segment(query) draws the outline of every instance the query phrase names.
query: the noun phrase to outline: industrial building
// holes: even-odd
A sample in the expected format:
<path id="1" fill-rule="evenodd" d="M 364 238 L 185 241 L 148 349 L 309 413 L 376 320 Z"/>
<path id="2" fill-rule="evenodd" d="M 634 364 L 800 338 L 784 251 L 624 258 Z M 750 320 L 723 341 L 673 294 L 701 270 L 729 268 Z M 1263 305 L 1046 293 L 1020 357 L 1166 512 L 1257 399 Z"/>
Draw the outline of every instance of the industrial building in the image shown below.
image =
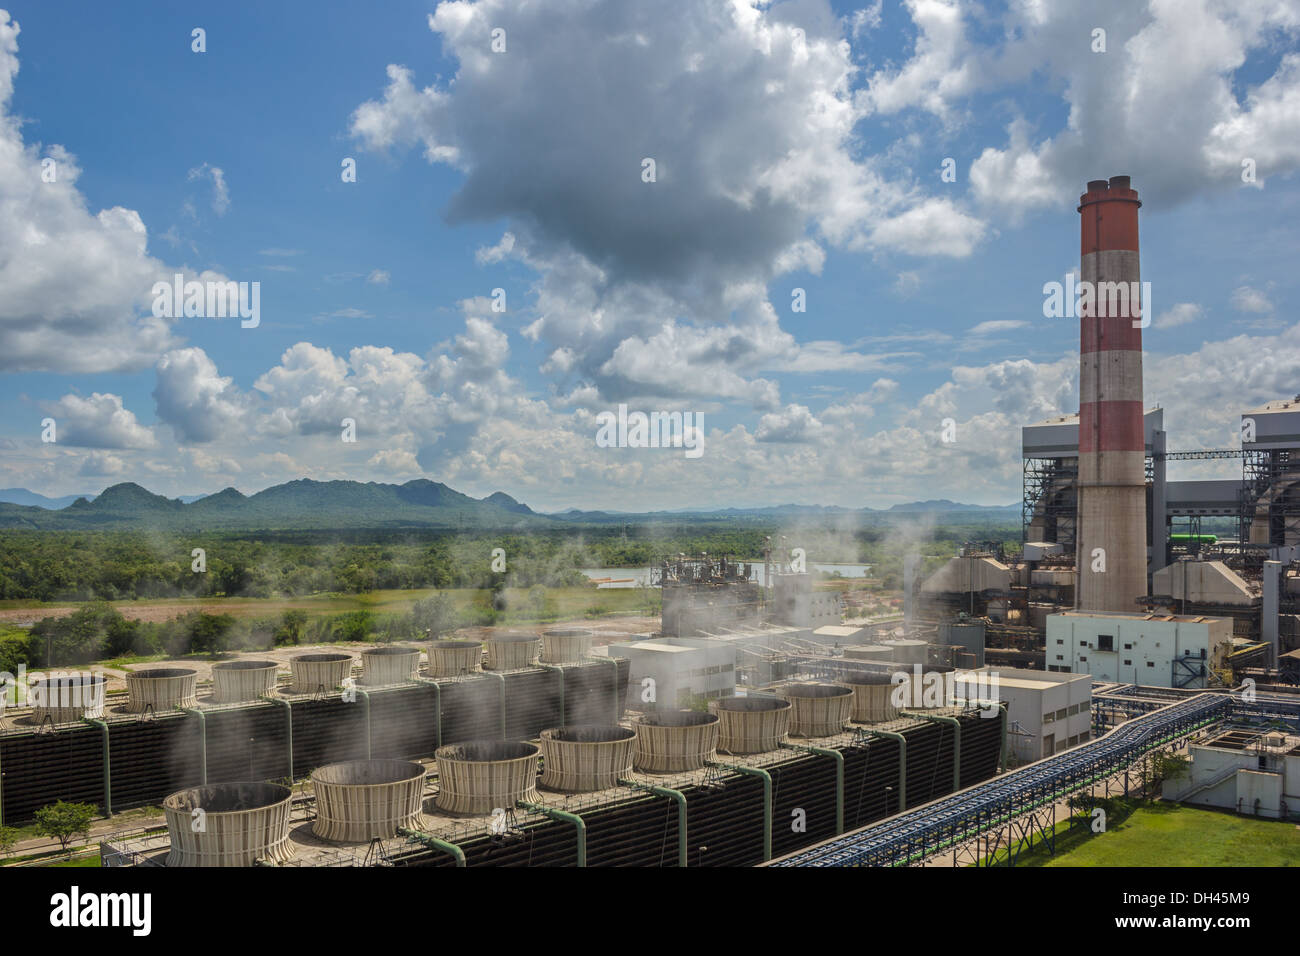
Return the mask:
<path id="1" fill-rule="evenodd" d="M 1048 616 L 1046 637 L 1048 669 L 1090 675 L 1097 681 L 1128 683 L 1183 688 L 1203 688 L 1211 685 L 1213 672 L 1223 668 L 1232 649 L 1231 621 L 1225 618 L 1166 614 L 1097 614 L 1075 611 L 1067 611 Z"/>
<path id="2" fill-rule="evenodd" d="M 608 653 L 611 657 L 626 658 L 630 665 L 627 707 L 634 710 L 651 710 L 689 708 L 696 700 L 710 700 L 735 695 L 735 649 L 727 643 L 700 639 L 661 637 L 609 645 Z"/>
<path id="3" fill-rule="evenodd" d="M 1300 398 L 1276 400 L 1242 412 L 1240 448 L 1170 451 L 1162 409 L 1143 405 L 1140 302 L 1130 298 L 1116 309 L 1080 307 L 1080 409 L 1022 427 L 1023 490 L 1021 554 L 1009 555 L 996 545 L 971 544 L 906 594 L 918 625 L 936 627 L 962 616 L 984 622 L 989 663 L 1090 673 L 1098 678 L 1177 687 L 1219 687 L 1247 677 L 1276 688 L 1292 680 L 1286 654 L 1300 646 L 1300 466 L 1292 452 L 1300 446 Z M 1139 287 L 1138 195 L 1127 176 L 1089 182 L 1079 202 L 1081 282 Z M 1168 481 L 1168 462 L 1191 460 L 1240 461 L 1239 479 Z M 1102 650 L 1115 621 L 1134 637 Z"/>
<path id="4" fill-rule="evenodd" d="M 1300 813 L 1300 735 L 1282 730 L 1269 730 L 1241 726 L 1217 729 L 1188 744 L 1187 752 L 1190 762 L 1187 775 L 1168 780 L 1163 785 L 1163 799 L 1230 810 L 1244 814 L 1275 819 L 1290 819 Z"/>
<path id="5" fill-rule="evenodd" d="M 981 697 L 1005 703 L 1009 725 L 1007 743 L 1010 764 L 1029 763 L 1091 740 L 1092 721 L 1091 704 L 1092 680 L 1086 675 L 1075 675 L 1023 669 L 985 669 L 954 674 L 953 680 L 968 699 Z"/>
<path id="6" fill-rule="evenodd" d="M 1264 692 L 1256 702 L 1225 693 L 1223 675 L 1256 672 L 1266 688 L 1295 641 L 1300 615 L 1300 542 L 1292 504 L 1289 447 L 1300 447 L 1300 408 L 1276 402 L 1243 417 L 1242 481 L 1167 483 L 1162 412 L 1143 408 L 1139 302 L 1120 310 L 1081 317 L 1080 411 L 1024 429 L 1024 546 L 1019 556 L 974 543 L 908 592 L 906 620 L 846 628 L 837 592 L 816 590 L 801 562 L 768 548 L 762 567 L 721 556 L 677 557 L 655 570 L 664 605 L 659 632 L 597 649 L 585 628 L 495 633 L 485 641 L 433 640 L 426 649 L 396 646 L 300 654 L 286 673 L 273 661 L 238 660 L 215 666 L 210 689 L 188 667 L 146 668 L 131 673 L 125 700 L 92 683 L 81 704 L 8 712 L 0 728 L 0 823 L 23 823 L 54 798 L 95 802 L 106 810 L 160 805 L 166 820 L 104 837 L 101 860 L 112 866 L 681 866 L 911 864 L 1072 793 L 1197 732 L 1187 798 L 1266 816 L 1295 817 L 1299 735 L 1300 699 Z M 1138 283 L 1137 194 L 1125 176 L 1090 182 L 1081 199 L 1081 276 L 1091 283 Z M 1237 520 L 1237 541 L 1200 532 L 1202 517 Z M 206 831 L 188 826 L 200 809 L 211 816 Z"/>

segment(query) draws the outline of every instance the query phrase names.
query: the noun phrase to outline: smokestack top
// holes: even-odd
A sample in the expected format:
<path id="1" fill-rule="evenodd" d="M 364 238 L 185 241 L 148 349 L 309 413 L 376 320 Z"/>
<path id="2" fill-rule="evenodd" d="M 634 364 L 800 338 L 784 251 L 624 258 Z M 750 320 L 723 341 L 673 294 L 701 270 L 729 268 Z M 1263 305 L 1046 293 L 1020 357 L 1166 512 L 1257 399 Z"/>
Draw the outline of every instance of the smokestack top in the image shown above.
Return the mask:
<path id="1" fill-rule="evenodd" d="M 1131 187 L 1131 176 L 1114 176 L 1108 180 L 1093 180 L 1088 182 L 1086 192 L 1080 196 L 1080 204 L 1077 211 L 1081 212 L 1084 207 L 1097 203 L 1109 201 L 1131 202 L 1141 206 L 1137 191 Z"/>

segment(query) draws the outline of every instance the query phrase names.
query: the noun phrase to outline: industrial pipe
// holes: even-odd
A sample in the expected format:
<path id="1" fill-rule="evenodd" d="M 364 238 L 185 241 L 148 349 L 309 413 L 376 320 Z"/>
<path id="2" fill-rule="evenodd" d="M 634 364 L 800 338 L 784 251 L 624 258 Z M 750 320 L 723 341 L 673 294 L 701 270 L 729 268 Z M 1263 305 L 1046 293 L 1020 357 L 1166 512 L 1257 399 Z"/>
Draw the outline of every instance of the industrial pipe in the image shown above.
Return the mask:
<path id="1" fill-rule="evenodd" d="M 372 754 L 371 714 L 369 692 L 358 686 L 351 688 L 360 696 L 364 702 L 364 708 L 366 731 L 366 759 L 371 759 Z"/>
<path id="2" fill-rule="evenodd" d="M 676 802 L 678 810 L 678 866 L 684 868 L 688 866 L 687 810 L 687 803 L 685 795 L 681 791 L 659 786 L 646 785 L 629 779 L 622 779 L 619 784 L 635 789 L 666 797 Z"/>
<path id="3" fill-rule="evenodd" d="M 865 732 L 870 735 L 888 739 L 896 740 L 899 744 L 899 789 L 898 812 L 903 812 L 906 808 L 907 740 L 901 734 L 894 732 L 864 728 Z"/>
<path id="4" fill-rule="evenodd" d="M 1007 737 L 1008 709 L 1007 704 L 1003 703 L 999 705 L 1001 730 L 1001 743 L 999 761 L 999 772 L 1005 772 L 1007 759 Z"/>
<path id="5" fill-rule="evenodd" d="M 844 831 L 844 754 L 837 750 L 787 742 L 780 742 L 779 747 L 808 752 L 820 756 L 830 757 L 836 762 L 836 810 L 835 835 L 841 835 Z"/>
<path id="6" fill-rule="evenodd" d="M 763 782 L 764 800 L 763 857 L 762 862 L 770 861 L 772 857 L 772 842 L 773 808 L 772 804 L 773 790 L 772 780 L 770 774 L 764 770 L 747 766 L 710 762 L 710 765 L 721 767 L 742 775 L 758 777 Z"/>
<path id="7" fill-rule="evenodd" d="M 206 719 L 205 715 L 201 710 L 194 708 L 182 708 L 183 712 L 194 715 L 199 719 L 201 730 L 200 762 L 201 780 L 201 785 L 207 785 L 208 781 L 207 766 L 206 733 Z"/>
<path id="8" fill-rule="evenodd" d="M 501 736 L 503 740 L 507 738 L 506 697 L 506 683 L 504 674 L 498 672 L 488 671 L 484 673 L 487 673 L 499 679 L 499 693 L 501 716 Z"/>
<path id="9" fill-rule="evenodd" d="M 454 858 L 456 867 L 462 868 L 467 866 L 466 858 L 462 849 L 455 844 L 422 832 L 413 830 L 403 827 L 397 827 L 397 834 L 410 838 L 432 849 L 447 853 Z"/>
<path id="10" fill-rule="evenodd" d="M 83 718 L 86 722 L 101 728 L 103 737 L 102 748 L 103 779 L 105 796 L 105 817 L 112 817 L 110 749 L 109 727 L 104 720 L 97 718 Z"/>
<path id="11" fill-rule="evenodd" d="M 270 698 L 277 704 L 283 705 L 286 710 L 287 734 L 289 767 L 287 777 L 291 782 L 294 778 L 294 769 L 293 760 L 294 756 L 293 739 L 293 729 L 292 710 L 290 702 L 285 698 L 279 697 Z"/>
<path id="12" fill-rule="evenodd" d="M 544 669 L 549 671 L 553 671 L 559 674 L 559 726 L 566 725 L 565 706 L 564 681 L 564 669 L 556 665 L 544 663 L 540 663 L 539 666 Z"/>
<path id="13" fill-rule="evenodd" d="M 954 729 L 953 793 L 961 790 L 960 781 L 960 761 L 961 727 L 960 722 L 954 716 L 934 715 L 923 713 L 906 713 L 902 715 L 917 719 L 950 724 Z"/>
<path id="14" fill-rule="evenodd" d="M 527 802 L 520 802 L 520 806 L 527 810 L 539 813 L 559 822 L 571 823 L 575 828 L 577 843 L 577 866 L 585 868 L 587 864 L 586 853 L 586 824 L 578 815 L 561 810 Z"/>

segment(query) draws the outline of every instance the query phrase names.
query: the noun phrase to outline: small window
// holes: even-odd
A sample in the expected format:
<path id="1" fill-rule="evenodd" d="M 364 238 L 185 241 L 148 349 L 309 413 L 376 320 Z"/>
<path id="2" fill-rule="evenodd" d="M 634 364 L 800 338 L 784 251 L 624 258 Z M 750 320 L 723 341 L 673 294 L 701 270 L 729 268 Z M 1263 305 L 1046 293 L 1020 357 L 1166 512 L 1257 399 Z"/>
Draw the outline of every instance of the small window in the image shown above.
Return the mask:
<path id="1" fill-rule="evenodd" d="M 1133 664 L 1132 663 L 1131 659 L 1125 659 L 1123 663 L 1125 667 L 1126 666 L 1130 666 Z"/>
<path id="2" fill-rule="evenodd" d="M 1063 639 L 1059 639 L 1055 642 L 1059 645 L 1063 645 Z"/>
<path id="3" fill-rule="evenodd" d="M 1098 644 L 1097 650 L 1109 652 L 1114 650 L 1114 635 L 1105 635 L 1097 634 Z"/>
<path id="4" fill-rule="evenodd" d="M 1080 662 L 1087 662 L 1087 657 L 1085 656 L 1080 656 L 1079 659 Z"/>
<path id="5" fill-rule="evenodd" d="M 1131 650 L 1132 648 L 1132 644 L 1130 643 L 1125 643 L 1123 646 L 1125 650 Z"/>
<path id="6" fill-rule="evenodd" d="M 1148 661 L 1146 665 L 1150 668 L 1154 668 L 1154 662 Z"/>

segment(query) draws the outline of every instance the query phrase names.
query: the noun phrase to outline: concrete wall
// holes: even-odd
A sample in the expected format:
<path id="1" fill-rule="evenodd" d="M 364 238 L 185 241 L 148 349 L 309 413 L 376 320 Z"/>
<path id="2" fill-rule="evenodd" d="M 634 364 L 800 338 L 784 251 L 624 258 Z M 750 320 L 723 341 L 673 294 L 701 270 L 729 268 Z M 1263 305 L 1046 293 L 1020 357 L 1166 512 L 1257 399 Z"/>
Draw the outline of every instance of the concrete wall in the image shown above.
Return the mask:
<path id="1" fill-rule="evenodd" d="M 1048 615 L 1046 623 L 1046 662 L 1048 666 L 1068 666 L 1074 673 L 1088 673 L 1098 680 L 1127 682 L 1164 687 L 1205 687 L 1213 668 L 1221 665 L 1230 647 L 1232 623 L 1228 618 L 1175 619 L 1167 620 L 1155 617 L 1110 615 L 1096 616 L 1075 613 Z M 1105 649 L 1106 637 L 1110 638 L 1110 650 Z M 1206 671 L 1205 677 L 1200 675 L 1202 664 Z"/>

